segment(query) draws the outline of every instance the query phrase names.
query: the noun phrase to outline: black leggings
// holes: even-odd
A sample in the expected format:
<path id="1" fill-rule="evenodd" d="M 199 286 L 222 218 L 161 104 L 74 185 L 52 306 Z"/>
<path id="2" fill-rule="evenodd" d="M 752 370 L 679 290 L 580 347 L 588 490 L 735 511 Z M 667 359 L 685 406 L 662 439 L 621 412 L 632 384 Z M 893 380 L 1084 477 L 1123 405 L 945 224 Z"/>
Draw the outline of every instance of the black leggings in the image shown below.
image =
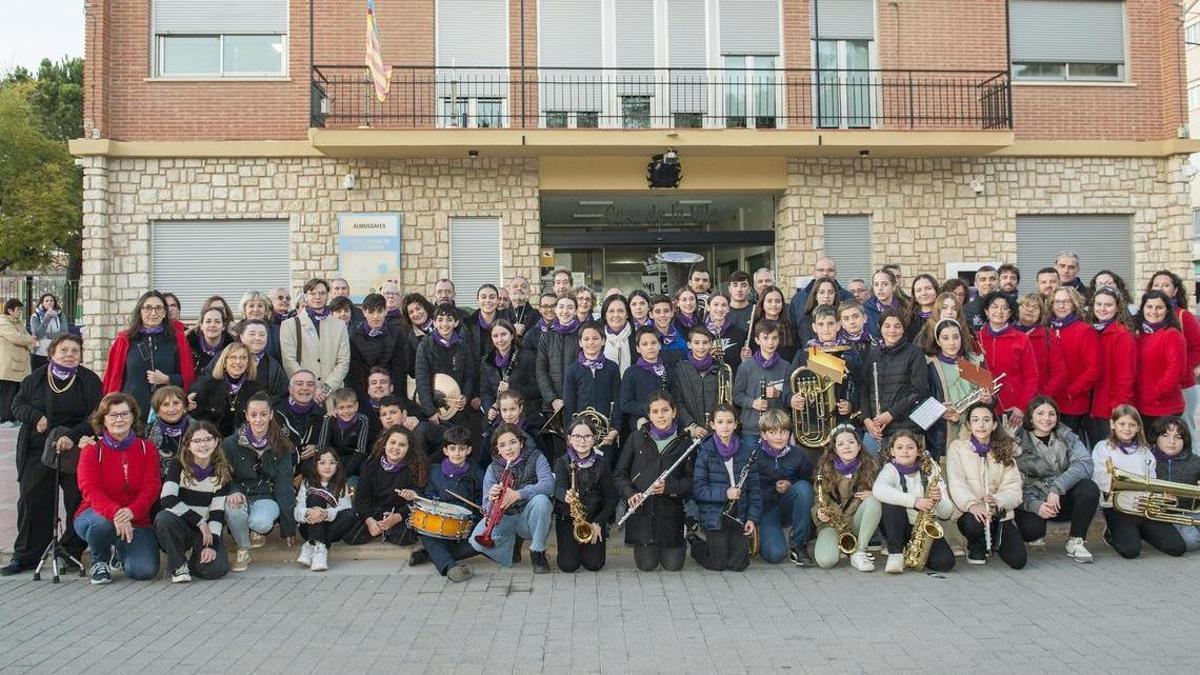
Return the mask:
<path id="1" fill-rule="evenodd" d="M 592 544 L 580 544 L 573 537 L 573 521 L 569 518 L 556 517 L 554 521 L 558 553 L 556 559 L 557 565 L 561 571 L 569 573 L 576 572 L 581 566 L 588 571 L 599 571 L 604 567 L 606 560 L 606 547 L 607 533 L 602 532 L 603 538 L 599 542 Z"/>
<path id="2" fill-rule="evenodd" d="M 665 571 L 678 571 L 682 568 L 686 558 L 686 547 L 677 547 L 665 548 L 652 544 L 640 544 L 634 546 L 634 553 L 635 563 L 638 569 L 645 572 L 654 571 L 660 564 Z"/>
<path id="3" fill-rule="evenodd" d="M 352 509 L 345 509 L 338 513 L 335 520 L 312 524 L 300 523 L 297 527 L 302 538 L 310 544 L 323 544 L 327 547 L 336 542 L 341 540 L 348 534 L 358 521 Z"/>
<path id="4" fill-rule="evenodd" d="M 1085 447 L 1089 448 L 1093 447 L 1097 440 L 1089 440 L 1090 437 L 1087 422 L 1090 418 L 1087 414 L 1078 415 L 1059 414 L 1059 422 L 1064 424 L 1076 434 L 1084 443 Z"/>
<path id="5" fill-rule="evenodd" d="M 750 538 L 744 535 L 742 526 L 727 519 L 722 519 L 726 521 L 718 531 L 705 530 L 706 540 L 692 538 L 691 551 L 693 559 L 706 569 L 713 571 L 744 571 L 749 565 L 749 548 Z"/>
<path id="6" fill-rule="evenodd" d="M 901 554 L 911 537 L 913 528 L 908 519 L 907 509 L 898 505 L 882 504 L 881 524 L 885 537 L 889 554 Z M 926 564 L 926 569 L 938 572 L 947 572 L 954 568 L 955 562 L 955 557 L 944 537 L 933 541 Z"/>
<path id="7" fill-rule="evenodd" d="M 1163 553 L 1172 556 L 1182 556 L 1186 550 L 1185 542 L 1179 532 L 1173 524 L 1156 521 L 1119 512 L 1112 508 L 1104 508 L 1103 512 L 1107 527 L 1109 543 L 1118 554 L 1127 559 L 1137 558 L 1140 554 L 1142 539 Z"/>
<path id="8" fill-rule="evenodd" d="M 1005 563 L 1013 569 L 1021 569 L 1027 564 L 1027 551 L 1025 543 L 1014 520 L 999 521 L 997 516 L 991 520 L 992 544 L 994 549 Z M 971 513 L 965 513 L 957 521 L 958 528 L 967 541 L 969 551 L 979 552 L 984 550 L 986 544 L 984 526 Z"/>
<path id="9" fill-rule="evenodd" d="M 1100 498 L 1100 491 L 1097 485 L 1089 479 L 1082 479 L 1060 497 L 1060 513 L 1047 521 L 1035 512 L 1020 510 L 1015 511 L 1016 524 L 1024 541 L 1029 542 L 1045 537 L 1048 521 L 1061 522 L 1070 522 L 1070 537 L 1086 538 L 1089 526 L 1097 510 Z"/>

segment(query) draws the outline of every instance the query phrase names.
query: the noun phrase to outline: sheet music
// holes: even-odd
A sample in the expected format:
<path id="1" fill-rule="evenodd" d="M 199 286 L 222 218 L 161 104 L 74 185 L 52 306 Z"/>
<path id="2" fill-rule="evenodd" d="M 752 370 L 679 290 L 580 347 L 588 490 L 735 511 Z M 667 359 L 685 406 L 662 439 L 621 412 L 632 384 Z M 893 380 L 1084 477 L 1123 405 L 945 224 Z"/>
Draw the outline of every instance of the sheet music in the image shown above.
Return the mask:
<path id="1" fill-rule="evenodd" d="M 947 409 L 945 405 L 934 397 L 930 397 L 923 402 L 910 413 L 910 419 L 924 430 L 928 430 L 935 422 L 943 416 Z"/>

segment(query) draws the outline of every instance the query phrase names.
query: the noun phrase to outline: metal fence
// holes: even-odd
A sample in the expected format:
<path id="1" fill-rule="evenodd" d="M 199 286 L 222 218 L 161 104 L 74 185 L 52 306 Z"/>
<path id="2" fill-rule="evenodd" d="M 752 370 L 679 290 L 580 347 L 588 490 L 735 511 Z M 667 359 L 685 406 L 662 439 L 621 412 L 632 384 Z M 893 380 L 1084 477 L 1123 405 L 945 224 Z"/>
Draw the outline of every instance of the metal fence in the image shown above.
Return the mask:
<path id="1" fill-rule="evenodd" d="M 1001 71 L 871 70 L 650 68 L 524 68 L 393 66 L 388 99 L 378 102 L 368 71 L 364 66 L 320 65 L 312 68 L 311 121 L 317 127 L 442 128 L 617 128 L 894 129 L 951 130 L 1012 128 L 1011 91 L 1008 73 Z"/>
<path id="2" fill-rule="evenodd" d="M 18 298 L 25 306 L 25 316 L 28 317 L 41 296 L 46 293 L 54 294 L 71 325 L 78 325 L 82 318 L 82 305 L 79 293 L 79 279 L 71 279 L 64 275 L 45 275 L 23 276 L 5 275 L 0 277 L 0 302 L 5 302 L 11 298 Z"/>

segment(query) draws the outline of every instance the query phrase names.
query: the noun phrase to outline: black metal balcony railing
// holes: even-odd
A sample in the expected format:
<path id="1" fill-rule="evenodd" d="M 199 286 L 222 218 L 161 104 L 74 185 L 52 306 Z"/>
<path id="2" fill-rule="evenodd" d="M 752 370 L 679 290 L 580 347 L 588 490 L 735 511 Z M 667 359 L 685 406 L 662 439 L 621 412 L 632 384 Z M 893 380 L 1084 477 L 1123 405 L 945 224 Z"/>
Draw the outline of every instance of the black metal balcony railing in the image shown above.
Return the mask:
<path id="1" fill-rule="evenodd" d="M 430 128 L 625 128 L 890 129 L 953 130 L 1008 129 L 1012 127 L 1011 88 L 1006 71 L 755 69 L 521 68 L 393 66 L 388 99 L 379 103 L 365 66 L 320 65 L 313 68 L 311 110 L 312 126 L 333 128 L 362 127 L 423 129 Z"/>

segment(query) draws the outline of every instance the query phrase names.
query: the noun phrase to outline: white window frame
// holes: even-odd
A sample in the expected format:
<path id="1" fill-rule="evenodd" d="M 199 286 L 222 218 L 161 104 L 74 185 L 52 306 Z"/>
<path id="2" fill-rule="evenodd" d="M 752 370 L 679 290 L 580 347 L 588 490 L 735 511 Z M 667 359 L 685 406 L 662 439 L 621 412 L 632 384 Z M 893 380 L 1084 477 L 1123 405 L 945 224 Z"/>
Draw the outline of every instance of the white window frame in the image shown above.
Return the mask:
<path id="1" fill-rule="evenodd" d="M 822 85 L 814 68 L 813 83 L 811 87 L 813 127 L 821 129 L 871 129 L 883 127 L 882 97 L 873 87 L 872 74 L 868 74 L 866 82 L 862 84 L 840 81 L 823 85 L 837 87 L 839 102 L 837 118 L 839 122 L 837 126 L 821 126 L 822 115 L 817 104 L 817 91 Z M 820 42 L 835 42 L 837 49 L 837 72 L 845 72 L 848 59 L 847 52 L 848 42 L 867 42 L 868 54 L 868 69 L 873 71 L 878 69 L 878 40 L 873 39 L 869 40 L 841 38 L 822 38 L 818 40 L 810 39 L 812 64 L 817 64 L 820 54 Z M 856 119 L 862 116 L 848 114 L 849 105 L 848 90 L 855 86 L 864 86 L 868 88 L 869 102 L 867 115 L 870 121 L 870 125 L 849 127 L 848 119 Z"/>
<path id="2" fill-rule="evenodd" d="M 1073 62 L 1036 62 L 1025 61 L 1012 63 L 1014 82 L 1125 82 L 1127 78 L 1126 63 L 1109 62 L 1097 64 L 1076 62 L 1075 65 L 1116 65 L 1119 73 L 1115 76 L 1074 76 L 1070 73 Z M 1017 72 L 1018 67 L 1024 65 L 1048 65 L 1063 66 L 1064 72 L 1063 76 L 1038 76 L 1022 75 Z"/>
<path id="3" fill-rule="evenodd" d="M 185 80 L 201 78 L 238 79 L 252 78 L 257 79 L 267 78 L 278 79 L 287 77 L 289 61 L 289 42 L 287 34 L 257 33 L 252 36 L 278 36 L 282 39 L 281 69 L 277 72 L 239 72 L 235 74 L 225 74 L 224 69 L 224 41 L 227 34 L 155 34 L 155 68 L 154 77 L 158 79 Z M 214 38 L 218 38 L 218 71 L 211 73 L 168 74 L 164 72 L 165 52 L 165 41 L 170 38 Z"/>
<path id="4" fill-rule="evenodd" d="M 439 99 L 439 123 L 442 128 L 508 128 L 509 124 L 508 113 L 508 98 L 504 96 L 477 96 L 453 98 L 444 96 Z M 500 106 L 498 125 L 479 127 L 479 103 L 481 102 L 498 102 Z M 466 125 L 458 124 L 458 114 L 453 104 L 467 102 Z"/>
<path id="5" fill-rule="evenodd" d="M 722 54 L 720 58 L 725 78 L 729 78 L 739 71 L 726 68 L 725 64 L 729 58 L 744 58 L 745 62 L 741 72 L 745 73 L 744 78 L 743 100 L 745 104 L 744 127 L 729 127 L 728 123 L 731 116 L 728 107 L 728 94 L 733 88 L 728 82 L 723 82 L 718 96 L 720 109 L 720 127 L 724 128 L 769 129 L 782 128 L 782 103 L 785 99 L 784 83 L 780 73 L 782 56 L 758 54 Z M 774 94 L 772 111 L 773 125 L 758 126 L 758 93 L 762 86 L 768 87 Z M 769 68 L 773 70 L 775 79 L 773 84 L 761 85 L 755 82 L 753 75 L 756 68 Z M 772 63 L 759 63 L 760 59 L 769 59 Z"/>
<path id="6" fill-rule="evenodd" d="M 1200 46 L 1200 21 L 1196 21 L 1185 26 L 1185 41 L 1187 47 Z"/>

